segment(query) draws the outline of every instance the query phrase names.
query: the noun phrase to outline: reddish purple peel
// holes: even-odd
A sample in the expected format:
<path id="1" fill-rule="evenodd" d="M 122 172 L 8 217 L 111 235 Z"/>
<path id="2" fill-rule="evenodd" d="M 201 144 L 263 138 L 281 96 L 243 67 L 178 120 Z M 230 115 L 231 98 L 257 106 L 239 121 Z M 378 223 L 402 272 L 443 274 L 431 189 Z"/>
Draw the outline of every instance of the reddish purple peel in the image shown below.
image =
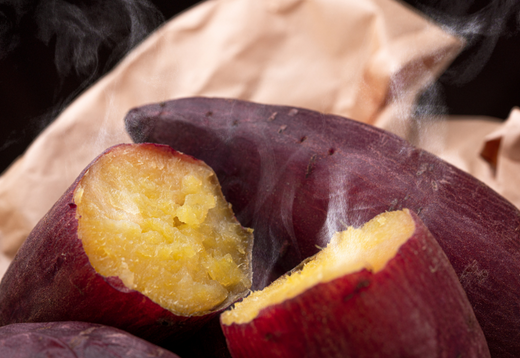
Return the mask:
<path id="1" fill-rule="evenodd" d="M 121 357 L 132 358 L 150 357 L 173 358 L 179 358 L 177 355 L 121 330 L 111 327 L 90 323 L 74 321 L 70 322 L 32 323 L 21 323 L 0 327 L 0 357 L 61 357 L 66 358 L 71 357 L 94 358 L 117 358 Z"/>
<path id="2" fill-rule="evenodd" d="M 227 200 L 231 203 L 241 224 L 255 229 L 255 246 L 253 252 L 254 289 L 259 289 L 318 251 L 317 246 L 323 247 L 333 232 L 343 229 L 345 225 L 359 226 L 382 212 L 406 207 L 418 213 L 449 258 L 466 292 L 485 334 L 493 357 L 520 357 L 520 345 L 520 212 L 510 203 L 475 178 L 434 156 L 383 130 L 338 116 L 328 115 L 300 108 L 264 105 L 243 101 L 213 98 L 185 98 L 133 109 L 126 118 L 127 128 L 134 141 L 162 143 L 202 160 L 215 170 Z"/>
<path id="3" fill-rule="evenodd" d="M 233 358 L 250 357 L 356 357 L 360 358 L 385 357 L 490 357 L 486 341 L 465 294 L 447 258 L 433 237 L 417 216 L 413 215 L 416 225 L 415 232 L 381 271 L 374 273 L 364 270 L 343 276 L 334 280 L 314 286 L 295 297 L 263 309 L 252 322 L 241 324 L 222 325 Z"/>

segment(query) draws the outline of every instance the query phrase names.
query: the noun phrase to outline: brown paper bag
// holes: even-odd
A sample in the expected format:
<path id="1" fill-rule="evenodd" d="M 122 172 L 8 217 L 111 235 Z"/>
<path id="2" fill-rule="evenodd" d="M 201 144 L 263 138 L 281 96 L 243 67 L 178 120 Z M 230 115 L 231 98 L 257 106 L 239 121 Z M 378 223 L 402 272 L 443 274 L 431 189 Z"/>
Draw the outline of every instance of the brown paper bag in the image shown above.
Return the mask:
<path id="1" fill-rule="evenodd" d="M 230 97 L 266 103 L 297 106 L 341 115 L 383 127 L 404 136 L 408 133 L 411 104 L 421 89 L 433 81 L 460 51 L 463 42 L 394 0 L 220 0 L 204 2 L 165 24 L 134 50 L 110 73 L 85 92 L 62 113 L 35 141 L 23 156 L 0 178 L 0 268 L 11 259 L 32 228 L 93 158 L 111 145 L 131 141 L 124 130 L 123 119 L 130 108 L 153 102 L 194 95 Z"/>

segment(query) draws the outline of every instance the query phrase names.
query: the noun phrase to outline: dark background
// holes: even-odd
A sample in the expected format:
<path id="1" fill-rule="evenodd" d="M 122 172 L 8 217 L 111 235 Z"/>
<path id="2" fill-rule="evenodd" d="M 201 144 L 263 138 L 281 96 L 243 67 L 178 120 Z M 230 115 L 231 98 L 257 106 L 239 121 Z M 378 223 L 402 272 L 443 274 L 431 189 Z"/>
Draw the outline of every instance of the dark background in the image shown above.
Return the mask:
<path id="1" fill-rule="evenodd" d="M 0 0 L 0 174 L 59 113 L 70 102 L 83 90 L 108 71 L 133 47 L 160 24 L 197 3 L 199 1 L 155 0 Z M 520 1 L 460 0 L 405 0 L 409 5 L 425 13 L 451 31 L 465 37 L 467 44 L 465 49 L 435 84 L 425 91 L 416 106 L 416 114 L 485 115 L 505 119 L 514 105 L 520 105 Z"/>

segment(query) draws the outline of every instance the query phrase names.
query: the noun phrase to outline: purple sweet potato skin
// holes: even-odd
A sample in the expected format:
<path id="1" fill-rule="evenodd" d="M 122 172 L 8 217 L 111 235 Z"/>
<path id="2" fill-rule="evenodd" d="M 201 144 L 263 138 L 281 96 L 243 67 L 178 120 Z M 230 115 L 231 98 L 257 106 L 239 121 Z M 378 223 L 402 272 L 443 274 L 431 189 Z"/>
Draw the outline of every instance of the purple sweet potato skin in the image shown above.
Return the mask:
<path id="1" fill-rule="evenodd" d="M 205 161 L 216 172 L 227 200 L 231 203 L 240 223 L 255 230 L 255 243 L 253 251 L 254 289 L 259 289 L 318 251 L 317 246 L 325 245 L 332 233 L 349 225 L 359 226 L 382 212 L 406 207 L 417 213 L 438 241 L 454 268 L 481 325 L 493 357 L 520 357 L 520 212 L 510 203 L 480 181 L 429 153 L 414 147 L 401 138 L 380 129 L 341 117 L 293 107 L 266 105 L 230 99 L 194 97 L 174 100 L 133 109 L 125 119 L 128 131 L 135 142 L 151 142 L 167 144 L 180 151 Z"/>
<path id="2" fill-rule="evenodd" d="M 133 358 L 151 357 L 164 358 L 179 358 L 179 356 L 173 353 L 119 329 L 102 325 L 83 322 L 71 321 L 69 322 L 30 323 L 19 323 L 0 327 L 0 356 L 13 358 L 32 357 L 79 358 L 118 358 L 122 357 Z"/>
<path id="3" fill-rule="evenodd" d="M 448 259 L 434 238 L 418 217 L 412 213 L 416 226 L 415 232 L 380 272 L 373 273 L 365 269 L 317 285 L 286 301 L 265 308 L 250 323 L 222 325 L 233 358 L 275 357 L 286 358 L 306 357 L 311 358 L 325 357 L 334 358 L 353 357 L 362 358 L 385 357 L 449 358 L 454 357 L 489 357 L 490 355 L 484 335 L 463 289 Z"/>
<path id="4" fill-rule="evenodd" d="M 178 316 L 163 308 L 139 292 L 126 288 L 118 277 L 105 277 L 97 273 L 91 265 L 77 234 L 76 204 L 73 199 L 73 193 L 84 173 L 98 160 L 98 156 L 81 174 L 36 226 L 19 250 L 0 283 L 0 326 L 16 323 L 66 321 L 83 321 L 113 326 L 155 343 L 173 345 L 172 341 L 181 341 L 197 330 L 218 313 L 214 313 L 201 316 L 184 317 Z M 112 150 L 115 146 L 108 149 L 101 156 Z"/>

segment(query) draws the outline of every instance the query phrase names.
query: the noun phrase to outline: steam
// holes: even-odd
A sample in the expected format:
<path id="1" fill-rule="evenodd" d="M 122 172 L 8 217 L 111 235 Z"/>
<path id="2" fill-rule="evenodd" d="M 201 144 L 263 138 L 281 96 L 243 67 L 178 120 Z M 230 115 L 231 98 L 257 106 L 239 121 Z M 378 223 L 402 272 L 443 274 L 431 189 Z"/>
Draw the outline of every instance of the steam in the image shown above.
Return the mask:
<path id="1" fill-rule="evenodd" d="M 37 37 L 48 45 L 55 40 L 55 62 L 58 73 L 63 77 L 69 75 L 73 71 L 78 75 L 93 77 L 101 71 L 105 71 L 112 66 L 143 39 L 163 21 L 162 15 L 146 0 L 100 0 L 71 3 L 64 0 L 48 0 L 40 3 L 36 9 Z M 104 68 L 99 68 L 100 63 L 99 56 L 102 49 L 109 52 Z"/>
<path id="2" fill-rule="evenodd" d="M 346 230 L 349 224 L 344 222 L 346 213 L 353 214 L 349 212 L 350 206 L 348 202 L 348 189 L 349 185 L 347 178 L 343 171 L 330 169 L 328 177 L 329 177 L 329 192 L 330 194 L 326 220 L 319 233 L 317 245 L 324 248 L 334 235 L 337 232 Z"/>
<path id="3" fill-rule="evenodd" d="M 441 152 L 444 146 L 446 129 L 445 118 L 450 113 L 444 91 L 445 86 L 460 87 L 467 85 L 477 77 L 488 63 L 500 39 L 506 37 L 517 35 L 520 28 L 520 2 L 513 0 L 480 1 L 476 0 L 464 1 L 440 0 L 434 2 L 420 1 L 424 4 L 418 4 L 417 1 L 405 0 L 410 3 L 421 12 L 441 26 L 447 32 L 456 35 L 464 39 L 466 43 L 465 48 L 438 80 L 425 89 L 414 105 L 415 132 L 411 137 L 411 142 L 434 152 Z"/>
<path id="4" fill-rule="evenodd" d="M 520 23 L 520 3 L 515 0 L 507 0 L 489 1 L 487 5 L 475 11 L 474 9 L 480 2 L 474 1 L 443 1 L 434 8 L 426 5 L 417 5 L 418 9 L 443 26 L 444 30 L 462 37 L 467 41 L 466 52 L 471 56 L 462 56 L 456 64 L 447 72 L 450 82 L 456 84 L 466 83 L 478 75 L 489 59 L 498 41 L 501 36 L 511 36 L 517 33 Z"/>
<path id="5" fill-rule="evenodd" d="M 162 15 L 149 0 L 0 0 L 0 60 L 21 48 L 26 48 L 29 52 L 36 42 L 46 45 L 54 55 L 54 63 L 58 81 L 52 88 L 54 98 L 47 111 L 30 120 L 29 126 L 16 136 L 29 136 L 34 137 L 59 115 L 62 110 L 81 92 L 109 70 L 152 31 L 165 20 Z M 1 149 L 17 142 L 23 138 L 12 138 Z"/>

